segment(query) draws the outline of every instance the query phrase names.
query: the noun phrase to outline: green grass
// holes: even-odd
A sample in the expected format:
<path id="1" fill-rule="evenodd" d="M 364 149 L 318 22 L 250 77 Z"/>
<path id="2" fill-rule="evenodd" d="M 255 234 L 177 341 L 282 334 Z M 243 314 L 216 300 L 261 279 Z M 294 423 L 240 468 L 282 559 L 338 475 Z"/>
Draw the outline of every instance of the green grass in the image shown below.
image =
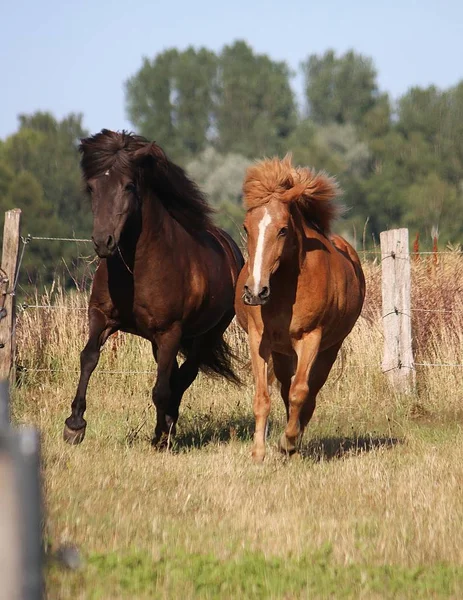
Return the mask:
<path id="1" fill-rule="evenodd" d="M 149 343 L 129 335 L 109 339 L 88 388 L 87 437 L 80 447 L 68 447 L 62 440 L 63 422 L 69 413 L 78 378 L 79 353 L 85 342 L 85 314 L 75 309 L 86 303 L 83 295 L 44 299 L 73 310 L 25 311 L 18 322 L 18 364 L 22 366 L 12 405 L 14 421 L 38 426 L 42 437 L 44 495 L 46 507 L 45 534 L 52 554 L 62 544 L 75 544 L 84 558 L 84 567 L 72 573 L 50 560 L 46 578 L 49 599 L 242 598 L 463 598 L 463 550 L 461 527 L 463 520 L 462 468 L 463 460 L 463 381 L 461 368 L 418 368 L 416 393 L 406 397 L 393 392 L 380 368 L 383 342 L 378 305 L 380 293 L 375 270 L 369 273 L 369 299 L 365 313 L 345 342 L 345 365 L 336 364 L 318 399 L 316 411 L 303 441 L 300 459 L 287 459 L 277 451 L 277 441 L 284 426 L 284 409 L 275 385 L 265 463 L 257 467 L 250 458 L 254 421 L 252 413 L 253 382 L 244 367 L 242 389 L 200 376 L 186 393 L 181 408 L 177 434 L 168 452 L 158 453 L 149 446 L 156 415 L 150 399 L 154 366 Z M 450 320 L 431 320 L 428 328 L 417 329 L 420 362 L 463 362 L 463 305 L 451 288 L 446 292 L 450 302 L 444 303 L 445 282 L 461 285 L 461 271 L 445 271 L 437 289 L 435 273 L 422 268 L 420 288 L 414 289 L 417 306 L 443 306 L 454 309 Z M 238 353 L 246 359 L 246 340 L 235 328 L 228 334 Z M 58 372 L 34 371 L 54 367 Z"/>
<path id="2" fill-rule="evenodd" d="M 314 553 L 294 558 L 265 557 L 264 553 L 241 551 L 224 561 L 210 554 L 190 554 L 186 552 L 163 550 L 157 560 L 147 554 L 137 551 L 127 553 L 89 554 L 85 567 L 79 572 L 64 572 L 56 567 L 49 569 L 48 585 L 64 599 L 84 597 L 90 599 L 129 598 L 187 598 L 210 599 L 239 598 L 255 599 L 288 598 L 357 598 L 365 597 L 396 598 L 459 598 L 463 592 L 463 568 L 443 564 L 426 567 L 407 568 L 383 565 L 376 566 L 355 564 L 340 566 L 333 562 L 331 546 L 327 544 Z"/>

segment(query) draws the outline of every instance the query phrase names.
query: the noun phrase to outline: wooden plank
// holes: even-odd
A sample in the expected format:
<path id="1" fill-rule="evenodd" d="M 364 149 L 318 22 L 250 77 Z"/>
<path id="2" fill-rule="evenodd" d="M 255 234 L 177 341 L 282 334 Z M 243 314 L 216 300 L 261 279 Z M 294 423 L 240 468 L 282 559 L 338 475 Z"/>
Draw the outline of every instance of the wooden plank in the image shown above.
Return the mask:
<path id="1" fill-rule="evenodd" d="M 13 209 L 5 213 L 2 259 L 0 277 L 1 285 L 0 308 L 3 316 L 0 320 L 0 380 L 9 379 L 14 375 L 13 369 L 15 354 L 15 305 L 14 286 L 16 276 L 20 241 L 20 233 L 21 209 Z"/>
<path id="2" fill-rule="evenodd" d="M 382 311 L 384 335 L 384 351 L 382 369 L 395 389 L 399 392 L 407 393 L 413 391 L 415 386 L 415 373 L 412 346 L 411 315 L 411 273 L 409 247 L 408 230 L 404 228 L 380 233 L 382 265 Z"/>
<path id="3" fill-rule="evenodd" d="M 20 600 L 22 596 L 21 567 L 21 553 L 20 542 L 21 538 L 19 513 L 18 492 L 13 459 L 7 448 L 8 443 L 7 434 L 0 431 L 0 547 L 0 578 L 1 586 L 0 597 Z"/>

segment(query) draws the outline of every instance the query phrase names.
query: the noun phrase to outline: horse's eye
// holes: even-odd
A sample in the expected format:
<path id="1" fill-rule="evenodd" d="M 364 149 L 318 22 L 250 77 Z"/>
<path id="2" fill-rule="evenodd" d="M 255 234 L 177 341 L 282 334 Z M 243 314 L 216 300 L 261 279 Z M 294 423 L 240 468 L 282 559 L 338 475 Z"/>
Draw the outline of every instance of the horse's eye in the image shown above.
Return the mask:
<path id="1" fill-rule="evenodd" d="M 134 183 L 130 182 L 125 185 L 125 191 L 132 193 L 136 191 L 136 189 Z"/>
<path id="2" fill-rule="evenodd" d="M 283 237 L 287 235 L 288 228 L 286 227 L 282 227 L 279 231 L 278 235 L 279 237 Z"/>

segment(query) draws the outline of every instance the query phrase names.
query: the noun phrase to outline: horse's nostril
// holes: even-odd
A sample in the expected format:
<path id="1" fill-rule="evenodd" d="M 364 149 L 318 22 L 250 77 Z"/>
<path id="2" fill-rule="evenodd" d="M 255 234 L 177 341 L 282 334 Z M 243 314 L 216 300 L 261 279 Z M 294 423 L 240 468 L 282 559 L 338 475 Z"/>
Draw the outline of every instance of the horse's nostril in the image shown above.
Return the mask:
<path id="1" fill-rule="evenodd" d="M 264 286 L 258 295 L 260 299 L 266 299 L 269 295 L 269 288 L 266 286 Z"/>
<path id="2" fill-rule="evenodd" d="M 114 241 L 113 236 L 109 235 L 107 239 L 106 246 L 107 244 L 108 249 L 112 248 L 114 244 Z"/>

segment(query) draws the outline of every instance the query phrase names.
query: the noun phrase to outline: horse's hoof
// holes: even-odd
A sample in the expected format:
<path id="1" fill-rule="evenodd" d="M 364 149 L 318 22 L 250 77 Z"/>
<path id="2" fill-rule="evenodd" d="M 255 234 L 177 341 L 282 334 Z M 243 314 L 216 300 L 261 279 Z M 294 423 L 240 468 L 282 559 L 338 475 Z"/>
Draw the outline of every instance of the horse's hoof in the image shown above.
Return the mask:
<path id="1" fill-rule="evenodd" d="M 296 440 L 292 440 L 287 437 L 285 433 L 283 433 L 280 439 L 279 444 L 279 449 L 281 453 L 292 456 L 296 451 L 297 449 L 296 444 Z"/>
<path id="2" fill-rule="evenodd" d="M 262 464 L 264 460 L 265 456 L 265 449 L 264 451 L 260 450 L 261 451 L 254 451 L 253 449 L 252 454 L 252 460 L 254 464 Z"/>
<path id="3" fill-rule="evenodd" d="M 169 438 L 169 435 L 163 432 L 161 435 L 157 435 L 153 438 L 151 442 L 151 446 L 157 451 L 163 452 L 164 451 L 168 450 L 171 444 L 171 442 Z"/>
<path id="4" fill-rule="evenodd" d="M 78 430 L 74 430 L 65 425 L 63 432 L 63 438 L 65 442 L 71 445 L 77 445 L 81 443 L 84 439 L 86 430 L 86 426 Z"/>
<path id="5" fill-rule="evenodd" d="M 289 459 L 290 457 L 291 462 L 295 462 L 297 463 L 303 460 L 303 457 L 301 453 L 297 450 L 292 453 L 289 454 Z"/>

